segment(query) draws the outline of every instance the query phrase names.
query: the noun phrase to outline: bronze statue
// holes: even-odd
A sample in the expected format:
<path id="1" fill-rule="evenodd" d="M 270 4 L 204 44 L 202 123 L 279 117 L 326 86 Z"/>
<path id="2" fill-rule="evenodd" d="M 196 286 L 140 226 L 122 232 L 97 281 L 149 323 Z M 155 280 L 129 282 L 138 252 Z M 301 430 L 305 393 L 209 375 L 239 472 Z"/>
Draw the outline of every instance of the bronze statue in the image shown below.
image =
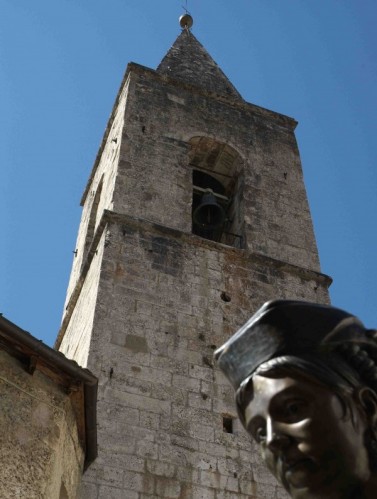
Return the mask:
<path id="1" fill-rule="evenodd" d="M 267 303 L 228 341 L 214 353 L 217 362 L 236 390 L 236 403 L 239 416 L 245 428 L 260 446 L 262 457 L 270 470 L 294 499 L 377 499 L 377 330 L 367 330 L 357 318 L 346 312 L 329 306 L 296 301 L 279 300 Z"/>

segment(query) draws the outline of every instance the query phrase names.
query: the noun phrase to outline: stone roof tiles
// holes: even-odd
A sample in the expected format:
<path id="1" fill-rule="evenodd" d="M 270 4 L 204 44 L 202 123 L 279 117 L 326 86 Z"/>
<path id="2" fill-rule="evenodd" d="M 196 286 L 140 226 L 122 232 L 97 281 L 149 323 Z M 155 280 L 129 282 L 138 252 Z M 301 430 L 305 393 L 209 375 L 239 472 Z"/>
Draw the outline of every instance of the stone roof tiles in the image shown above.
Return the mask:
<path id="1" fill-rule="evenodd" d="M 178 37 L 157 68 L 157 72 L 199 87 L 218 94 L 227 95 L 242 100 L 242 97 L 220 68 L 201 44 L 191 32 L 185 29 Z"/>

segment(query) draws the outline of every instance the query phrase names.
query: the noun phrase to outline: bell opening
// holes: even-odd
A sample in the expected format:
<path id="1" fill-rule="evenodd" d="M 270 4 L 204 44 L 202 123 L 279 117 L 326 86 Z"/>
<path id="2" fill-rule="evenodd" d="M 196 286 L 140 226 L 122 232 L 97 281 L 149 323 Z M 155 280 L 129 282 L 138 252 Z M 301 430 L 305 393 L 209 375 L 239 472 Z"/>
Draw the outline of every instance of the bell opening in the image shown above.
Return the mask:
<path id="1" fill-rule="evenodd" d="M 207 137 L 193 137 L 190 141 L 189 163 L 192 168 L 192 233 L 202 238 L 210 240 L 239 248 L 243 248 L 242 225 L 242 192 L 243 178 L 240 174 L 241 168 L 241 158 L 236 151 L 229 146 Z"/>

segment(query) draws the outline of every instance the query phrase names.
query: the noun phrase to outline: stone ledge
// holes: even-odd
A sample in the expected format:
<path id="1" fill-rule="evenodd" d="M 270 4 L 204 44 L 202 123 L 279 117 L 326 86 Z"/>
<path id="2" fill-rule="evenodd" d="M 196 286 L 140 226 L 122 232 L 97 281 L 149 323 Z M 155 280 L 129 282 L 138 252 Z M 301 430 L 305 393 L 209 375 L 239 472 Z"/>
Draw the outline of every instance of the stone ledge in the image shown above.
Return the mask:
<path id="1" fill-rule="evenodd" d="M 281 272 L 297 276 L 302 279 L 308 281 L 313 281 L 327 289 L 332 283 L 331 277 L 322 273 L 281 261 L 262 254 L 232 247 L 216 242 L 204 239 L 193 234 L 181 231 L 177 229 L 161 225 L 153 221 L 114 212 L 104 209 L 104 213 L 95 233 L 92 244 L 90 248 L 79 278 L 70 298 L 66 308 L 66 312 L 55 344 L 55 348 L 59 348 L 79 296 L 92 261 L 97 252 L 97 247 L 104 231 L 107 225 L 113 223 L 137 230 L 141 229 L 153 234 L 164 235 L 192 246 L 213 249 L 228 255 L 234 254 L 235 257 L 240 256 L 246 260 L 262 264 Z"/>

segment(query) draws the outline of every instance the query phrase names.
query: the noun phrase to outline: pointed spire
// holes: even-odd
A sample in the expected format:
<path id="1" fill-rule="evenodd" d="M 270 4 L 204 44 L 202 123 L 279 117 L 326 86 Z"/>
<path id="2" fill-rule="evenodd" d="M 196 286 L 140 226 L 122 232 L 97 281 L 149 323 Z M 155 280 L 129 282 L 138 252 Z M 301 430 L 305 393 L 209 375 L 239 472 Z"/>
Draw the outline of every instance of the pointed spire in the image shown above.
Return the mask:
<path id="1" fill-rule="evenodd" d="M 242 99 L 239 93 L 222 71 L 206 50 L 195 37 L 188 28 L 185 28 L 176 40 L 157 68 L 157 72 L 161 73 L 186 82 L 212 92 L 233 97 L 233 98 Z"/>

